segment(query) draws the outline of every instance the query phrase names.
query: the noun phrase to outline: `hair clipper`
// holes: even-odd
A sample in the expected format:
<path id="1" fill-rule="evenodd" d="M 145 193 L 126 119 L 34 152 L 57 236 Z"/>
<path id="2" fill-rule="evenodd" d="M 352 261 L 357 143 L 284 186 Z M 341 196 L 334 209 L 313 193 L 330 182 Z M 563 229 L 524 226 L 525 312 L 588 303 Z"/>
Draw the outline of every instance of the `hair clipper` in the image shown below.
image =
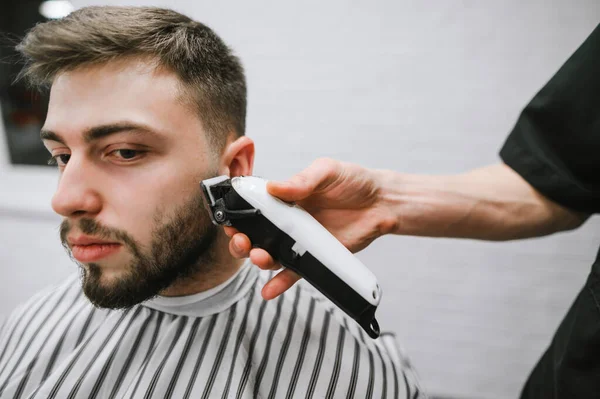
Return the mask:
<path id="1" fill-rule="evenodd" d="M 253 176 L 243 176 L 237 177 L 219 176 L 200 182 L 213 223 L 220 225 L 232 226 L 249 237 L 253 246 L 266 250 L 273 258 L 284 266 L 293 270 L 300 275 L 358 323 L 372 338 L 377 338 L 380 332 L 375 313 L 382 294 L 374 274 L 368 269 L 326 229 L 307 212 L 298 206 L 284 202 L 269 194 L 266 189 L 266 180 Z"/>

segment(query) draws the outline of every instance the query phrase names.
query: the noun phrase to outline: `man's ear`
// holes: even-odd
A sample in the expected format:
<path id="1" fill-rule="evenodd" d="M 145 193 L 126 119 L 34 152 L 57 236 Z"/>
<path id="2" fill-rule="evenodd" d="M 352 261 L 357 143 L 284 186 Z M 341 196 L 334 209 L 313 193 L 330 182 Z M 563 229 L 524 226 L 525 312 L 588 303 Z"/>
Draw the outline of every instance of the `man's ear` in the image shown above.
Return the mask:
<path id="1" fill-rule="evenodd" d="M 246 136 L 242 136 L 231 142 L 229 140 L 223 152 L 221 167 L 221 173 L 231 177 L 238 176 L 252 176 L 255 151 L 254 143 L 253 140 Z"/>

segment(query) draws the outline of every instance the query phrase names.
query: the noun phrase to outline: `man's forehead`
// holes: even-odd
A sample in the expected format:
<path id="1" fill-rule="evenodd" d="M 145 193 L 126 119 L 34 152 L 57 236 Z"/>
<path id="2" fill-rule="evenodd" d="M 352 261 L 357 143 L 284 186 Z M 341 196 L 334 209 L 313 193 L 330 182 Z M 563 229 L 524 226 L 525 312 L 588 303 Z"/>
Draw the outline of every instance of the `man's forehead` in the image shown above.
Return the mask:
<path id="1" fill-rule="evenodd" d="M 135 120 L 139 125 L 154 126 L 160 131 L 168 131 L 172 125 L 186 122 L 185 119 L 197 119 L 197 114 L 183 101 L 180 81 L 174 73 L 163 68 L 156 68 L 155 64 L 138 59 L 125 59 L 103 64 L 83 66 L 60 74 L 55 79 L 51 87 L 48 114 L 44 128 L 53 132 L 68 131 L 82 131 L 94 126 L 112 125 L 116 121 Z"/>
<path id="2" fill-rule="evenodd" d="M 51 88 L 51 93 L 67 91 L 76 90 L 80 93 L 91 92 L 103 92 L 108 94 L 112 91 L 126 92 L 133 89 L 137 91 L 160 92 L 166 95 L 178 94 L 180 87 L 179 77 L 173 72 L 163 67 L 159 67 L 156 62 L 145 58 L 127 57 L 108 62 L 97 64 L 85 64 L 58 74 L 53 81 Z"/>

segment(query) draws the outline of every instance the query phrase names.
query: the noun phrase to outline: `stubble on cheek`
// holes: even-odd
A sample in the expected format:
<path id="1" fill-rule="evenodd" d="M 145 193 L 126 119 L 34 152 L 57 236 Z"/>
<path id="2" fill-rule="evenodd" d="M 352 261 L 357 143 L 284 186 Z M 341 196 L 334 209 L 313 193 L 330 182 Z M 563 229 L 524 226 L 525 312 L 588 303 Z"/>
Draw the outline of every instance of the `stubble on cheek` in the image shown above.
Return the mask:
<path id="1" fill-rule="evenodd" d="M 76 224 L 84 234 L 108 240 L 116 240 L 124 245 L 120 262 L 100 262 L 83 265 L 76 262 L 80 267 L 83 289 L 86 295 L 96 306 L 108 308 L 126 308 L 151 298 L 177 281 L 184 280 L 198 274 L 209 275 L 214 264 L 213 248 L 217 238 L 218 227 L 213 225 L 206 211 L 201 193 L 197 193 L 189 202 L 178 208 L 168 217 L 166 212 L 157 212 L 153 217 L 153 225 L 150 243 L 148 248 L 137 242 L 125 231 L 104 227 L 92 219 L 80 219 Z M 71 256 L 66 240 L 70 227 L 69 222 L 65 220 L 61 226 L 61 241 Z"/>

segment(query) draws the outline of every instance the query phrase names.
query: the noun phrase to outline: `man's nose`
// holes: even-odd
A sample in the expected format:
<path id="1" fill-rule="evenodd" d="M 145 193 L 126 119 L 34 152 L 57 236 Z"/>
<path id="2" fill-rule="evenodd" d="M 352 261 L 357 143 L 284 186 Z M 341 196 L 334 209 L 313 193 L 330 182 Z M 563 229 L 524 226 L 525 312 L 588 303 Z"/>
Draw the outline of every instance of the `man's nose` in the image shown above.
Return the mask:
<path id="1" fill-rule="evenodd" d="M 65 166 L 60 176 L 57 189 L 52 199 L 52 207 L 54 211 L 64 217 L 94 215 L 100 212 L 102 204 L 100 195 L 97 189 L 98 181 L 94 178 L 92 165 L 86 163 L 84 159 L 78 158 L 72 155 L 68 162 Z"/>

